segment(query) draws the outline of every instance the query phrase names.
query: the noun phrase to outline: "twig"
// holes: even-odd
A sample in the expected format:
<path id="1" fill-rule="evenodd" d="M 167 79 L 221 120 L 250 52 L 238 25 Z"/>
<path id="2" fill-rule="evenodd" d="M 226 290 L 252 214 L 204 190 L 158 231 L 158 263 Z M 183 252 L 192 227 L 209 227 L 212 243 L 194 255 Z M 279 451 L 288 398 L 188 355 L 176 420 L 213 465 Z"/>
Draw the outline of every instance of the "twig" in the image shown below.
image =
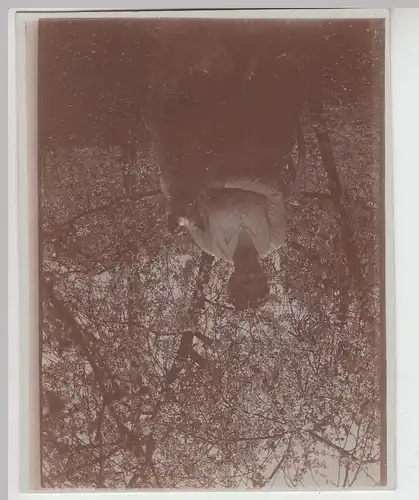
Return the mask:
<path id="1" fill-rule="evenodd" d="M 265 484 L 269 483 L 277 474 L 279 472 L 286 460 L 290 449 L 291 447 L 291 438 L 288 443 L 287 448 L 283 454 L 280 460 L 275 468 L 265 482 Z"/>
<path id="2" fill-rule="evenodd" d="M 336 166 L 332 148 L 326 124 L 322 116 L 323 112 L 321 90 L 321 77 L 317 65 L 313 65 L 313 70 L 314 76 L 311 94 L 308 100 L 309 108 L 313 116 L 313 120 L 315 131 L 324 168 L 329 179 L 330 185 L 331 196 L 338 214 L 343 245 L 345 251 L 348 267 L 358 288 L 361 288 L 362 278 L 361 263 L 357 251 L 354 235 L 351 228 L 350 221 L 347 211 L 343 203 L 343 192 Z"/>
<path id="3" fill-rule="evenodd" d="M 50 237 L 55 235 L 59 233 L 68 226 L 72 226 L 79 220 L 85 217 L 103 212 L 105 212 L 110 209 L 119 207 L 123 202 L 129 200 L 133 201 L 137 201 L 152 197 L 162 193 L 160 189 L 144 193 L 135 193 L 130 197 L 125 196 L 117 197 L 112 201 L 100 206 L 85 210 L 85 211 L 69 219 L 58 226 L 54 231 L 48 232 L 43 232 L 43 236 Z"/>

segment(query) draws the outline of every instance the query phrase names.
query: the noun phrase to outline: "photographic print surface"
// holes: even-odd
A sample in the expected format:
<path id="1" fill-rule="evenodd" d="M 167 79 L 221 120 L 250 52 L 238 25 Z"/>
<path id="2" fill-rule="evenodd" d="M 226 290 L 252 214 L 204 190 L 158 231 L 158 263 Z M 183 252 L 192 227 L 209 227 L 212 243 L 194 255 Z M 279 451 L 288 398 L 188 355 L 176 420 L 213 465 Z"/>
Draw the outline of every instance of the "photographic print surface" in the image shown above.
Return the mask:
<path id="1" fill-rule="evenodd" d="M 367 488 L 387 485 L 385 308 L 384 297 L 384 20 L 380 19 L 117 19 L 42 19 L 38 25 L 40 302 L 41 430 L 42 485 L 47 488 L 224 489 L 291 489 Z"/>

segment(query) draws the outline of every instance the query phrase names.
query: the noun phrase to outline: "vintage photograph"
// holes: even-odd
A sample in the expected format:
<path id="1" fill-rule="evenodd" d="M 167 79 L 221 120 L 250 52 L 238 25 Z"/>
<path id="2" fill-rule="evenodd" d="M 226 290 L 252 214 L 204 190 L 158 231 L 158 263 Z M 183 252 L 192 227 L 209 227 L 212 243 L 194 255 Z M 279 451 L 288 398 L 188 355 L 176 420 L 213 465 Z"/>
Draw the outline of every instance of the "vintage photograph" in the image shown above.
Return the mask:
<path id="1" fill-rule="evenodd" d="M 147 489 L 283 489 L 382 488 L 388 485 L 387 464 L 385 257 L 385 19 L 253 18 L 249 17 L 185 16 L 39 19 L 38 26 L 38 121 L 41 449 L 42 484 L 44 488 Z"/>

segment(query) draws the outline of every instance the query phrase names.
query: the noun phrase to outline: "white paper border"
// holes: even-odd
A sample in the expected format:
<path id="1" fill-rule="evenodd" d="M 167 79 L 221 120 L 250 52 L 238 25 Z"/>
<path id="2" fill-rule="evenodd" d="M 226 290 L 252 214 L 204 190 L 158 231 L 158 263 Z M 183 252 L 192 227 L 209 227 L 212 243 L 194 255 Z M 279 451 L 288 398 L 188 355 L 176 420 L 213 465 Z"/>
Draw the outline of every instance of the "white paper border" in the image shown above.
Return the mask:
<path id="1" fill-rule="evenodd" d="M 419 137 L 416 122 L 419 112 L 411 113 L 411 122 L 406 114 L 417 102 L 416 90 L 419 86 L 418 54 L 419 42 L 417 31 L 419 24 L 418 9 L 397 9 L 392 13 L 391 38 L 393 104 L 392 108 L 395 163 L 394 198 L 396 203 L 395 216 L 396 232 L 397 304 L 398 368 L 399 366 L 397 389 L 398 400 L 397 417 L 397 462 L 398 466 L 397 491 L 371 491 L 358 493 L 338 491 L 314 492 L 262 492 L 212 493 L 208 492 L 150 493 L 118 493 L 114 491 L 94 494 L 96 498 L 110 495 L 116 499 L 123 495 L 138 495 L 142 498 L 153 498 L 194 496 L 201 498 L 243 496 L 253 495 L 253 498 L 267 498 L 278 494 L 285 496 L 300 494 L 310 498 L 320 495 L 326 495 L 331 498 L 340 498 L 341 493 L 350 497 L 354 494 L 370 496 L 403 494 L 403 498 L 417 490 L 414 474 L 409 479 L 408 473 L 417 471 L 419 449 L 414 416 L 417 411 L 417 404 L 409 403 L 405 390 L 414 379 L 412 368 L 416 365 L 417 341 L 414 337 L 415 327 L 415 303 L 409 310 L 408 301 L 417 297 L 416 284 L 419 277 L 414 272 L 415 260 L 411 250 L 419 247 L 417 239 L 414 234 L 414 207 L 408 206 L 417 196 L 413 190 L 419 184 L 412 179 L 419 167 L 418 154 L 415 150 L 415 143 Z M 12 43 L 9 47 L 9 284 L 9 473 L 9 490 L 12 498 L 25 497 L 31 494 L 18 494 L 19 451 L 26 439 L 19 446 L 19 411 L 26 409 L 26 416 L 20 413 L 20 417 L 29 417 L 30 402 L 28 396 L 32 393 L 32 403 L 38 400 L 38 392 L 26 390 L 26 396 L 19 401 L 19 395 L 25 392 L 20 384 L 24 370 L 20 371 L 19 366 L 25 353 L 20 350 L 18 332 L 28 334 L 29 318 L 19 301 L 18 274 L 18 250 L 22 251 L 22 259 L 27 271 L 20 282 L 21 299 L 34 301 L 33 291 L 28 288 L 29 255 L 24 226 L 28 221 L 24 216 L 28 199 L 25 195 L 27 178 L 24 174 L 20 186 L 23 204 L 18 209 L 17 158 L 16 144 L 19 137 L 21 154 L 26 154 L 22 149 L 25 104 L 20 101 L 19 134 L 17 128 L 16 72 L 14 66 L 14 47 Z M 314 11 L 312 16 L 309 11 L 288 10 L 275 12 L 270 11 L 263 17 L 329 17 L 329 11 Z M 358 15 L 351 9 L 349 17 L 383 17 L 383 10 L 361 10 Z M 78 498 L 78 493 L 54 493 L 54 498 Z M 333 18 L 348 17 L 348 11 L 332 11 Z M 129 12 L 129 17 L 148 17 L 156 13 L 149 12 L 140 14 Z M 403 460 L 402 445 L 405 453 L 409 446 L 413 446 L 407 459 Z M 387 172 L 387 195 L 389 190 L 391 168 Z M 52 493 L 36 493 L 37 498 L 49 497 Z M 14 23 L 14 11 L 9 13 L 9 25 Z M 91 17 L 104 17 L 98 12 L 88 12 Z M 406 287 L 403 280 L 411 284 L 410 293 L 406 294 Z M 242 13 L 246 16 L 254 17 L 255 11 Z M 185 12 L 172 12 L 168 14 L 185 16 Z M 104 16 L 115 17 L 115 12 L 107 12 Z M 62 17 L 64 13 L 53 13 L 52 17 Z M 391 231 L 391 216 L 388 222 L 387 231 Z M 413 384 L 409 398 L 417 387 Z M 74 17 L 79 13 L 71 12 L 70 17 Z M 90 494 L 84 494 L 84 498 L 90 498 Z M 30 373 L 26 365 L 26 376 Z M 409 269 L 403 268 L 403 264 L 408 265 Z M 388 330 L 388 340 L 392 336 Z M 391 267 L 386 269 L 392 274 Z M 417 168 L 408 168 L 416 164 Z M 28 344 L 26 354 L 30 352 Z M 389 439 L 389 456 L 391 443 Z M 387 154 L 391 153 L 387 147 Z"/>

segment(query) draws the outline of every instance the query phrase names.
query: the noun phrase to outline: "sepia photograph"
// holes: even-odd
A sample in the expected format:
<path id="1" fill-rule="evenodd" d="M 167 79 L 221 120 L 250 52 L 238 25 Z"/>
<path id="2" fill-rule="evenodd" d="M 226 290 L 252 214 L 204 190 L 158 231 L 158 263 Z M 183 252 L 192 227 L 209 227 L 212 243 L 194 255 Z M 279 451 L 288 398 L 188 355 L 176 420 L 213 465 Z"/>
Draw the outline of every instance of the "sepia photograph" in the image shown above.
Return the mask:
<path id="1" fill-rule="evenodd" d="M 191 489 L 272 490 L 380 489 L 388 487 L 388 359 L 386 321 L 386 18 L 351 18 L 259 16 L 214 13 L 205 16 L 180 13 L 98 18 L 42 17 L 37 23 L 37 93 L 40 421 L 41 487 L 51 489 L 187 490 Z"/>

